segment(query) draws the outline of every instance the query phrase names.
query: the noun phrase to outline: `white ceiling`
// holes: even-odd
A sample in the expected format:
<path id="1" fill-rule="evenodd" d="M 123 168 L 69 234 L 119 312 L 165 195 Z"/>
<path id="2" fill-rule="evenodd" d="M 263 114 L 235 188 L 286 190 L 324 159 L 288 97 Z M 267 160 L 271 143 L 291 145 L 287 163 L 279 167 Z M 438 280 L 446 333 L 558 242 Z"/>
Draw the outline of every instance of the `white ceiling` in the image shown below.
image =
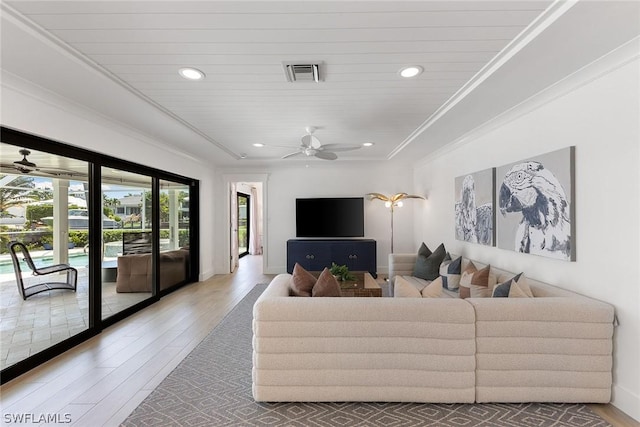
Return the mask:
<path id="1" fill-rule="evenodd" d="M 640 34 L 638 2 L 582 1 L 577 4 L 540 1 L 415 1 L 299 2 L 145 1 L 3 1 L 2 9 L 2 66 L 4 77 L 17 76 L 44 87 L 117 120 L 194 157 L 219 165 L 276 164 L 307 159 L 279 160 L 293 149 L 274 146 L 297 146 L 308 125 L 318 127 L 316 135 L 323 144 L 373 142 L 375 146 L 339 154 L 340 160 L 415 160 L 430 153 Z M 321 61 L 322 82 L 287 83 L 282 62 Z M 190 83 L 176 73 L 183 66 L 193 66 L 207 73 L 204 81 Z M 396 73 L 407 64 L 421 65 L 426 71 L 415 79 L 403 79 Z M 262 149 L 251 146 L 256 141 L 268 145 Z"/>

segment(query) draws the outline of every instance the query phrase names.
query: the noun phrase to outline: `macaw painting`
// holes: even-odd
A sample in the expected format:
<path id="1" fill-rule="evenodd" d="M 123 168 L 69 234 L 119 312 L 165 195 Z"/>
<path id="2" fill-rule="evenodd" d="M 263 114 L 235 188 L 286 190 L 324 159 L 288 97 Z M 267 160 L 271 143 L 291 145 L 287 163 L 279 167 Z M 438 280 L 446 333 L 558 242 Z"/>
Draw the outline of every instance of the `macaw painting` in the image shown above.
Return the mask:
<path id="1" fill-rule="evenodd" d="M 574 155 L 574 147 L 567 148 L 497 168 L 496 193 L 499 212 L 496 219 L 497 231 L 497 246 L 506 249 L 569 261 L 575 261 L 575 216 L 573 203 Z"/>
<path id="2" fill-rule="evenodd" d="M 455 237 L 459 240 L 493 246 L 494 242 L 494 190 L 495 168 L 482 171 L 455 178 Z"/>

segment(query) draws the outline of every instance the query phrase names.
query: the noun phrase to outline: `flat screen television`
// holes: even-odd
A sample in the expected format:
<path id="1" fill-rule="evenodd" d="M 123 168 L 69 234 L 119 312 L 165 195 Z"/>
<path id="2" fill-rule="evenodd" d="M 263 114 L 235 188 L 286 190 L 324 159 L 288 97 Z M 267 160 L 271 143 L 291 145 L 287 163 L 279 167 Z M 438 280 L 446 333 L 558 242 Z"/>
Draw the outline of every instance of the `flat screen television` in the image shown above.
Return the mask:
<path id="1" fill-rule="evenodd" d="M 327 238 L 364 237 L 364 197 L 347 197 L 343 198 L 296 198 L 296 237 Z"/>

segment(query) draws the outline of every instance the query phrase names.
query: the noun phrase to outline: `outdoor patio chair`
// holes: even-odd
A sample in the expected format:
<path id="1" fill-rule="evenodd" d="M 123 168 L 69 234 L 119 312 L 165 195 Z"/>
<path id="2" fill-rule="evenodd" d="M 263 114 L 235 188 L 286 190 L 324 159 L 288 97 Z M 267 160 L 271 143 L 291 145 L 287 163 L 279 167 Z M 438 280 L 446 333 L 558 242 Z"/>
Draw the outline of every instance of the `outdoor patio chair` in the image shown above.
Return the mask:
<path id="1" fill-rule="evenodd" d="M 43 267 L 36 267 L 25 245 L 19 242 L 11 242 L 8 246 L 12 260 L 16 277 L 17 286 L 20 294 L 24 300 L 38 293 L 56 289 L 76 291 L 77 285 L 77 270 L 66 263 Z M 21 252 L 28 267 L 34 276 L 42 276 L 57 273 L 66 272 L 66 282 L 48 282 L 32 285 L 25 288 L 20 263 L 17 252 Z"/>

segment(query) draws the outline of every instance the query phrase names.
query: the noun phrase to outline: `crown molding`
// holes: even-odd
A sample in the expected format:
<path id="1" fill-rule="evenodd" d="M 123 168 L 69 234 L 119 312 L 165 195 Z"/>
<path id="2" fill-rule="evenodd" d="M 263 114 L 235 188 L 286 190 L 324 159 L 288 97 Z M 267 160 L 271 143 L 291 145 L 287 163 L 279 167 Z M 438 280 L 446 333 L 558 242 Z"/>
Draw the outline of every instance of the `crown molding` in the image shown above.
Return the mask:
<path id="1" fill-rule="evenodd" d="M 547 87 L 479 126 L 473 129 L 446 145 L 431 153 L 414 164 L 415 167 L 423 166 L 441 156 L 458 149 L 482 136 L 542 107 L 553 101 L 579 89 L 600 78 L 632 62 L 640 59 L 640 35 L 570 74 L 564 78 Z"/>
<path id="2" fill-rule="evenodd" d="M 6 90 L 10 90 L 35 101 L 74 116 L 81 117 L 89 122 L 127 136 L 159 149 L 180 157 L 200 164 L 209 165 L 201 159 L 187 154 L 181 151 L 176 150 L 167 145 L 160 143 L 152 137 L 144 134 L 138 129 L 113 119 L 80 103 L 76 102 L 48 89 L 42 87 L 5 70 L 2 70 L 2 77 L 0 80 L 0 86 Z M 13 127 L 11 123 L 6 123 L 4 119 L 1 124 Z M 28 129 L 24 129 L 26 132 L 31 131 Z M 70 141 L 64 141 L 67 143 L 73 143 Z"/>
<path id="3" fill-rule="evenodd" d="M 392 159 L 424 132 L 432 126 L 443 116 L 463 100 L 479 86 L 491 76 L 554 22 L 576 4 L 577 0 L 568 1 L 562 0 L 555 0 L 546 10 L 524 29 L 491 60 L 429 117 L 388 155 L 387 159 Z"/>
<path id="4" fill-rule="evenodd" d="M 160 112 L 218 148 L 236 160 L 240 159 L 240 156 L 232 151 L 223 144 L 215 140 L 169 110 L 154 101 L 100 65 L 40 26 L 4 2 L 0 2 L 0 10 L 4 19 L 8 19 L 20 28 L 56 50 L 59 53 L 72 59 L 90 71 L 96 73 L 121 87 L 139 99 L 143 101 Z"/>

